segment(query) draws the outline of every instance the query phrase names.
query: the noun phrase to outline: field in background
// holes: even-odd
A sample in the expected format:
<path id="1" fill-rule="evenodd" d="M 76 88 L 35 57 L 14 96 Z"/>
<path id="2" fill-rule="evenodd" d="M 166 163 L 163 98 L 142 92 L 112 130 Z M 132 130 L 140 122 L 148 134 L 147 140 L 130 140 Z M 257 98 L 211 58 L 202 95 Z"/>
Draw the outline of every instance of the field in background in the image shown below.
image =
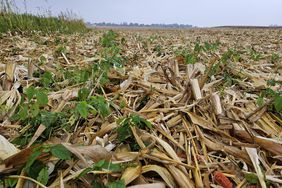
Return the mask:
<path id="1" fill-rule="evenodd" d="M 190 29 L 186 30 L 142 29 L 116 29 L 111 30 L 99 29 L 85 33 L 67 35 L 55 32 L 44 37 L 40 31 L 28 36 L 21 32 L 17 35 L 0 34 L 0 124 L 0 187 L 23 187 L 25 181 L 29 178 L 29 183 L 43 187 L 53 187 L 62 185 L 70 187 L 116 187 L 121 188 L 132 185 L 147 184 L 152 187 L 206 187 L 219 185 L 228 188 L 240 185 L 265 187 L 269 185 L 278 187 L 282 184 L 280 179 L 282 147 L 280 142 L 282 129 L 282 68 L 281 64 L 282 50 L 282 29 Z"/>

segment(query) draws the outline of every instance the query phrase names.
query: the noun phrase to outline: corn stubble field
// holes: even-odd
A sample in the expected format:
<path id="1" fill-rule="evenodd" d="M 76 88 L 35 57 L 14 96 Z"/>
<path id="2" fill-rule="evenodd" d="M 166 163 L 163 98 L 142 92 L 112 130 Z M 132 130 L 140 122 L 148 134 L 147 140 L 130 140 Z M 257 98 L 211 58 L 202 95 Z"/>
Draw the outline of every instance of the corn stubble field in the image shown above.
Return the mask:
<path id="1" fill-rule="evenodd" d="M 281 139 L 282 125 L 282 29 L 248 29 L 220 28 L 214 29 L 165 30 L 143 29 L 96 29 L 82 34 L 43 34 L 37 31 L 30 34 L 0 34 L 0 73 L 1 77 L 0 94 L 0 187 L 108 187 L 112 188 L 129 187 L 143 188 L 158 187 L 221 187 L 225 188 L 240 187 L 282 187 L 282 143 Z"/>

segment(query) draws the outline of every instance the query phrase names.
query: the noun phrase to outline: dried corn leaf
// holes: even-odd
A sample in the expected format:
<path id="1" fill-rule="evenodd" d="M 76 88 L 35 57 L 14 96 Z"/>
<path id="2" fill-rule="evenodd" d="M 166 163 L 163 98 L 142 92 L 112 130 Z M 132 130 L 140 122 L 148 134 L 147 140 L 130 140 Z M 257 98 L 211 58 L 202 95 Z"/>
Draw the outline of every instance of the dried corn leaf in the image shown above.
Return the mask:
<path id="1" fill-rule="evenodd" d="M 157 165 L 147 165 L 142 167 L 142 173 L 145 173 L 150 171 L 154 171 L 159 174 L 166 183 L 168 187 L 176 187 L 176 186 L 174 182 L 174 180 L 172 176 L 169 171 L 165 168 Z"/>
<path id="2" fill-rule="evenodd" d="M 266 188 L 267 187 L 266 184 L 264 177 L 264 175 L 259 164 L 260 164 L 259 159 L 259 157 L 257 153 L 257 149 L 253 148 L 246 148 L 246 150 L 252 162 L 254 167 L 259 180 L 260 184 L 262 188 Z"/>
<path id="3" fill-rule="evenodd" d="M 121 177 L 122 181 L 123 179 L 125 183 L 125 185 L 127 185 L 133 181 L 134 180 L 141 175 L 141 166 L 137 166 L 135 167 L 130 167 L 126 168 Z"/>
<path id="4" fill-rule="evenodd" d="M 0 161 L 2 161 L 19 152 L 19 150 L 4 137 L 1 134 L 0 137 Z"/>

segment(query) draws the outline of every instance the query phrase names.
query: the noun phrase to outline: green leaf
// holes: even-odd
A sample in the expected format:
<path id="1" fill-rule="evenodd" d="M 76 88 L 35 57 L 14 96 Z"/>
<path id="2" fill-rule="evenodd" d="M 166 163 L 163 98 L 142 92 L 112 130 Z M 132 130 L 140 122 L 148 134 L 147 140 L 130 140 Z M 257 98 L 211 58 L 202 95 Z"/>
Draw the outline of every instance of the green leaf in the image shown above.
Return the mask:
<path id="1" fill-rule="evenodd" d="M 37 180 L 38 181 L 45 185 L 48 183 L 49 178 L 48 171 L 47 167 L 43 167 L 45 168 L 42 168 L 38 175 Z"/>
<path id="2" fill-rule="evenodd" d="M 114 172 L 117 172 L 122 170 L 120 165 L 118 164 L 114 164 L 110 162 L 106 162 L 103 166 L 103 168 Z"/>
<path id="3" fill-rule="evenodd" d="M 39 106 L 36 102 L 35 104 L 31 105 L 30 110 L 30 114 L 31 112 L 32 117 L 36 117 L 39 113 L 40 111 Z"/>
<path id="4" fill-rule="evenodd" d="M 253 173 L 248 173 L 246 174 L 245 175 L 245 179 L 246 179 L 248 183 L 253 184 L 258 184 L 259 183 L 259 179 L 258 179 L 257 175 L 256 175 Z"/>
<path id="5" fill-rule="evenodd" d="M 78 177 L 78 178 L 82 177 L 91 171 L 96 170 L 101 170 L 105 169 L 115 172 L 120 171 L 122 170 L 120 165 L 118 164 L 114 164 L 110 162 L 104 160 L 100 160 L 100 161 L 96 163 L 91 167 L 87 168 L 82 171 Z"/>
<path id="6" fill-rule="evenodd" d="M 45 153 L 49 153 L 51 149 L 50 146 L 51 145 L 45 145 L 44 147 L 43 145 L 42 152 Z"/>
<path id="7" fill-rule="evenodd" d="M 282 87 L 282 81 L 278 81 L 271 79 L 272 80 L 267 80 L 267 85 L 274 86 L 277 84 L 277 85 L 281 85 Z"/>
<path id="8" fill-rule="evenodd" d="M 60 159 L 65 160 L 70 160 L 71 158 L 71 154 L 63 145 L 59 144 L 54 146 L 52 146 L 50 152 L 51 150 L 52 155 Z"/>
<path id="9" fill-rule="evenodd" d="M 79 174 L 80 175 L 76 178 L 78 179 L 84 176 L 93 170 L 93 168 L 91 167 L 89 167 L 85 169 Z"/>
<path id="10" fill-rule="evenodd" d="M 92 188 L 105 188 L 105 187 L 102 183 L 94 181 L 92 184 Z"/>
<path id="11" fill-rule="evenodd" d="M 198 53 L 204 48 L 198 43 L 196 43 L 194 49 L 195 52 Z"/>
<path id="12" fill-rule="evenodd" d="M 46 165 L 42 164 L 44 163 L 38 160 L 35 160 L 33 164 L 31 166 L 26 172 L 27 172 L 28 176 L 34 179 L 37 179 L 38 175 L 43 168 L 46 168 Z"/>
<path id="13" fill-rule="evenodd" d="M 98 170 L 106 169 L 111 171 L 118 172 L 116 171 L 121 171 L 121 167 L 120 164 L 114 164 L 114 163 L 103 160 L 100 160 L 100 161 L 94 164 L 93 169 Z"/>
<path id="14" fill-rule="evenodd" d="M 83 102 L 78 103 L 75 110 L 84 118 L 87 118 L 89 112 L 88 111 L 88 105 L 86 101 L 81 101 Z"/>
<path id="15" fill-rule="evenodd" d="M 17 185 L 18 180 L 17 179 L 7 178 L 7 180 L 6 178 L 4 182 L 7 187 L 15 187 L 16 183 Z M 1 188 L 1 183 L 0 186 Z"/>
<path id="16" fill-rule="evenodd" d="M 24 120 L 28 118 L 28 106 L 26 105 L 22 106 L 20 106 L 20 109 L 18 113 L 18 116 L 20 120 Z"/>
<path id="17" fill-rule="evenodd" d="M 273 53 L 271 56 L 271 62 L 274 63 L 278 61 L 280 57 L 279 56 L 277 53 Z"/>
<path id="18" fill-rule="evenodd" d="M 103 34 L 102 38 L 100 40 L 102 46 L 105 47 L 111 47 L 115 45 L 116 41 L 115 42 L 117 35 L 114 31 L 111 30 L 109 31 L 108 32 Z"/>
<path id="19" fill-rule="evenodd" d="M 45 64 L 47 60 L 46 57 L 42 55 L 41 57 L 40 55 L 39 61 L 40 66 L 41 65 Z"/>
<path id="20" fill-rule="evenodd" d="M 272 80 L 267 80 L 267 85 L 270 86 L 275 86 L 276 82 L 275 80 L 271 79 Z"/>
<path id="21" fill-rule="evenodd" d="M 134 114 L 131 118 L 131 119 L 133 123 L 133 124 L 137 125 L 141 123 L 141 118 L 139 116 L 135 115 Z"/>
<path id="22" fill-rule="evenodd" d="M 117 180 L 119 181 L 112 182 L 108 184 L 108 187 L 111 188 L 125 188 L 125 184 L 124 180 Z"/>
<path id="23" fill-rule="evenodd" d="M 36 93 L 36 89 L 32 86 L 29 87 L 25 89 L 25 94 L 27 95 L 28 101 L 32 101 L 31 100 Z"/>
<path id="24" fill-rule="evenodd" d="M 137 115 L 132 115 L 131 118 L 133 124 L 139 128 L 145 128 L 144 124 L 145 125 L 150 128 L 152 128 L 152 127 L 151 123 L 146 120 L 145 119 L 140 117 Z"/>
<path id="25" fill-rule="evenodd" d="M 148 121 L 142 118 L 142 122 L 148 127 L 151 129 L 152 129 L 152 124 Z"/>
<path id="26" fill-rule="evenodd" d="M 109 77 L 108 79 L 107 73 L 103 73 L 101 79 L 100 80 L 100 84 L 103 85 L 104 85 L 110 82 Z"/>
<path id="27" fill-rule="evenodd" d="M 30 168 L 37 158 L 38 157 L 40 156 L 41 152 L 38 148 L 36 148 L 29 158 L 26 164 L 25 169 L 27 171 L 29 171 Z"/>
<path id="28" fill-rule="evenodd" d="M 104 98 L 105 97 L 99 96 L 95 97 L 92 97 L 91 103 L 99 113 L 102 117 L 108 117 L 106 116 L 110 115 L 110 110 L 109 106 L 107 102 Z"/>
<path id="29" fill-rule="evenodd" d="M 40 91 L 38 91 L 36 95 L 38 105 L 40 106 L 44 106 L 44 105 L 48 104 L 48 96 L 44 93 Z"/>
<path id="30" fill-rule="evenodd" d="M 81 70 L 80 73 L 79 81 L 81 82 L 85 82 L 89 79 L 90 75 L 90 71 L 89 73 L 88 70 Z"/>
<path id="31" fill-rule="evenodd" d="M 98 112 L 97 111 L 95 108 L 91 108 L 90 111 L 90 113 L 94 116 L 96 116 Z"/>
<path id="32" fill-rule="evenodd" d="M 74 125 L 77 120 L 76 116 L 74 115 L 73 115 L 69 118 L 68 123 L 70 126 Z"/>
<path id="33" fill-rule="evenodd" d="M 126 107 L 126 101 L 122 100 L 119 102 L 119 107 L 122 109 Z"/>
<path id="34" fill-rule="evenodd" d="M 44 126 L 52 128 L 50 127 L 55 126 L 56 126 L 56 124 L 60 122 L 61 118 L 60 120 L 60 114 L 55 112 L 43 111 L 40 113 L 40 117 L 39 119 L 41 124 L 46 125 Z"/>
<path id="35" fill-rule="evenodd" d="M 59 45 L 56 49 L 55 51 L 56 55 L 60 55 L 61 53 L 65 53 L 63 54 L 67 53 L 67 50 L 65 46 L 63 45 Z"/>
<path id="36" fill-rule="evenodd" d="M 256 102 L 259 107 L 263 106 L 264 102 L 263 98 L 264 99 L 261 95 L 256 101 Z"/>
<path id="37" fill-rule="evenodd" d="M 271 97 L 279 95 L 279 92 L 270 88 L 266 88 L 265 91 L 265 95 L 269 97 Z"/>
<path id="38" fill-rule="evenodd" d="M 197 61 L 197 57 L 193 54 L 188 54 L 185 56 L 185 60 L 186 64 L 195 64 Z"/>
<path id="39" fill-rule="evenodd" d="M 127 138 L 132 136 L 132 131 L 131 133 L 130 125 L 126 123 L 125 123 L 121 125 L 117 128 L 117 138 L 119 142 L 124 142 Z"/>
<path id="40" fill-rule="evenodd" d="M 52 73 L 47 71 L 47 72 L 44 73 L 40 80 L 40 83 L 45 87 L 49 87 L 51 83 L 52 85 L 53 81 L 53 78 Z"/>
<path id="41" fill-rule="evenodd" d="M 93 169 L 97 170 L 101 170 L 104 165 L 106 161 L 105 160 L 101 160 L 99 161 L 93 165 Z"/>
<path id="42" fill-rule="evenodd" d="M 282 110 L 282 96 L 280 95 L 281 96 L 276 96 L 274 100 L 274 106 L 276 111 L 279 112 Z"/>
<path id="43" fill-rule="evenodd" d="M 90 92 L 90 90 L 86 88 L 81 88 L 78 92 L 78 99 L 81 101 L 86 100 Z"/>

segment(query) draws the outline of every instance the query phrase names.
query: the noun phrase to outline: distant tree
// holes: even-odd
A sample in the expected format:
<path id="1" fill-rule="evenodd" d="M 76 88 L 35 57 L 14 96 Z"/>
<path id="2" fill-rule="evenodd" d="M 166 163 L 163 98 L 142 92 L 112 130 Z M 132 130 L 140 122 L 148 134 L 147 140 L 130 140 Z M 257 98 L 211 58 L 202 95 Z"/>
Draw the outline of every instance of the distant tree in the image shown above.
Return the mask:
<path id="1" fill-rule="evenodd" d="M 131 22 L 132 23 L 123 22 L 119 24 L 115 23 L 108 23 L 102 22 L 100 23 L 95 23 L 96 26 L 115 26 L 120 27 L 118 26 L 127 27 L 146 27 L 163 28 L 190 28 L 194 27 L 192 25 L 184 24 L 172 23 L 174 24 L 164 24 L 160 23 L 146 24 L 133 23 Z"/>

